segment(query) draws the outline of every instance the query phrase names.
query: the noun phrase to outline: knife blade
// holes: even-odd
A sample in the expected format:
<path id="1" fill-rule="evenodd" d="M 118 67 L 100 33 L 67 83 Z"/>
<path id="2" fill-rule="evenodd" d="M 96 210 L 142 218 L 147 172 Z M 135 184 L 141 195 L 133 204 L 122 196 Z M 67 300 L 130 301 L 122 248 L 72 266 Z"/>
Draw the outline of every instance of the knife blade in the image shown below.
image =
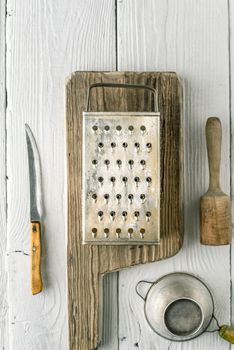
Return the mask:
<path id="1" fill-rule="evenodd" d="M 30 193 L 30 252 L 31 262 L 30 275 L 31 281 L 31 290 L 33 295 L 40 293 L 42 291 L 43 287 L 41 272 L 41 222 L 43 213 L 42 196 L 42 188 L 41 169 L 40 158 L 38 148 L 33 134 L 28 124 L 25 124 L 26 140 L 27 144 L 28 158 L 29 175 Z"/>

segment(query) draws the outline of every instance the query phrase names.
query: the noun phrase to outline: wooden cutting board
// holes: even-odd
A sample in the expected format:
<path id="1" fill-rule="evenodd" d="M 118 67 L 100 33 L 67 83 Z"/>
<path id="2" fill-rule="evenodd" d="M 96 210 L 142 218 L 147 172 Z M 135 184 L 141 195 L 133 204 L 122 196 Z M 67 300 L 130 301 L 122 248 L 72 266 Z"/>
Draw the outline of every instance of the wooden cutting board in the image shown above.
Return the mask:
<path id="1" fill-rule="evenodd" d="M 96 348 L 100 340 L 101 316 L 102 276 L 107 273 L 136 265 L 156 261 L 170 257 L 176 254 L 182 246 L 183 238 L 183 137 L 182 114 L 182 89 L 176 73 L 139 72 L 75 72 L 69 78 L 66 85 L 66 114 L 68 177 L 68 244 L 67 249 L 68 283 L 69 337 L 71 350 L 91 350 Z M 159 105 L 159 110 L 161 114 L 161 211 L 160 215 L 161 235 L 161 245 L 149 246 L 82 246 L 81 241 L 81 212 L 82 154 L 82 112 L 85 110 L 88 86 L 98 82 L 141 84 L 150 86 L 158 89 Z M 153 103 L 151 94 L 139 90 L 107 89 L 99 88 L 92 91 L 91 111 L 152 111 Z"/>

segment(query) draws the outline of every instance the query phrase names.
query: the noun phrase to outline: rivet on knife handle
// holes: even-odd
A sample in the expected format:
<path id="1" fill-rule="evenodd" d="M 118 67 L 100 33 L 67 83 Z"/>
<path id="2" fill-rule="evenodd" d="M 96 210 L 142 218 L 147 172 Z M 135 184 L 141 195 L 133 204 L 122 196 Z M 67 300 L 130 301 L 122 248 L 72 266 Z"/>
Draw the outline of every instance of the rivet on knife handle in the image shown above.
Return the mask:
<path id="1" fill-rule="evenodd" d="M 32 293 L 33 295 L 37 294 L 41 292 L 43 287 L 41 273 L 41 226 L 39 222 L 31 222 L 30 232 L 31 240 L 31 287 Z"/>

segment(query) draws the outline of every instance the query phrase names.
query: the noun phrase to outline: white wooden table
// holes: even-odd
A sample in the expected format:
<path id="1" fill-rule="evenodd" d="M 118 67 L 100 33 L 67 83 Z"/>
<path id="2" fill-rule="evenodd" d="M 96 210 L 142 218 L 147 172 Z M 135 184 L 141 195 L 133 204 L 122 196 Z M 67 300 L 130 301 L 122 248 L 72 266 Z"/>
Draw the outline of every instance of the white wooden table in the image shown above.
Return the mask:
<path id="1" fill-rule="evenodd" d="M 234 190 L 232 161 L 234 148 L 232 141 L 234 88 L 233 70 L 234 64 L 234 1 L 212 0 L 69 0 L 30 1 L 2 0 L 0 4 L 0 326 L 0 350 L 68 350 L 68 334 L 66 286 L 66 174 L 64 113 L 65 107 L 64 86 L 66 77 L 75 70 L 131 70 L 176 71 L 183 79 L 184 93 L 185 146 L 185 244 L 178 255 L 168 260 L 130 269 L 108 277 L 105 284 L 105 335 L 102 350 L 165 350 L 223 350 L 232 348 L 215 334 L 205 334 L 195 340 L 185 343 L 171 343 L 157 336 L 149 327 L 143 314 L 143 301 L 135 294 L 135 285 L 141 278 L 152 280 L 172 271 L 185 271 L 197 274 L 204 279 L 213 292 L 215 303 L 215 313 L 221 323 L 230 323 L 232 306 L 233 247 L 204 247 L 199 244 L 199 196 L 207 189 L 208 175 L 204 128 L 207 116 L 219 116 L 223 124 L 222 187 L 228 193 Z M 43 171 L 43 185 L 46 215 L 43 245 L 43 265 L 45 290 L 37 296 L 31 297 L 29 278 L 29 183 L 24 125 L 25 121 L 30 125 L 36 137 L 41 156 Z"/>

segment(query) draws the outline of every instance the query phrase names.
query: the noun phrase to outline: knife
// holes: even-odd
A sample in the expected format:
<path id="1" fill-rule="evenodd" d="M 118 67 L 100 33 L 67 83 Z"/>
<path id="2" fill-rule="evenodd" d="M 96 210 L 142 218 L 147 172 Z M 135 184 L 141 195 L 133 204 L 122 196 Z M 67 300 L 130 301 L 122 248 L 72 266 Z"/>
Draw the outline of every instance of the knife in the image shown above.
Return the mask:
<path id="1" fill-rule="evenodd" d="M 41 221 L 43 213 L 42 196 L 41 173 L 41 169 L 39 153 L 35 139 L 31 130 L 28 124 L 25 124 L 26 139 L 27 143 L 28 159 L 29 172 L 30 194 L 30 247 L 31 267 L 30 271 L 31 275 L 31 290 L 33 295 L 40 293 L 42 290 L 43 286 L 41 274 Z"/>

